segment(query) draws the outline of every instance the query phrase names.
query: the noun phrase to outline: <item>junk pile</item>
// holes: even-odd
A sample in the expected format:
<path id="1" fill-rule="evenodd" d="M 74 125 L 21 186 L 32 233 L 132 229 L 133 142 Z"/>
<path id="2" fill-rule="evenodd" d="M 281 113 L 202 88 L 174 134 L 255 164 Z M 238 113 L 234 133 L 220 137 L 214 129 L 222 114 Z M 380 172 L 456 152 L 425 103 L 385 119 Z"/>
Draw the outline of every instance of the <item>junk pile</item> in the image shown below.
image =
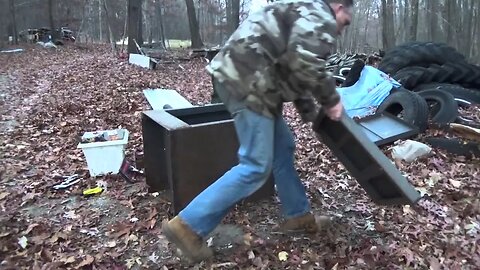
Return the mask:
<path id="1" fill-rule="evenodd" d="M 354 54 L 332 54 L 327 60 L 326 69 L 330 71 L 334 76 L 337 82 L 337 86 L 343 85 L 346 79 L 352 68 L 359 63 L 375 66 L 375 68 L 382 58 L 383 52 L 380 52 L 367 55 L 358 53 Z"/>
<path id="2" fill-rule="evenodd" d="M 347 113 L 352 117 L 365 117 L 372 113 L 377 114 L 386 113 L 400 118 L 405 122 L 417 128 L 419 133 L 423 133 L 430 127 L 442 128 L 446 131 L 461 137 L 461 139 L 441 138 L 426 138 L 426 142 L 435 147 L 439 147 L 458 154 L 480 156 L 479 133 L 474 132 L 474 138 L 459 135 L 456 130 L 469 128 L 477 132 L 480 127 L 480 67 L 468 62 L 465 57 L 453 48 L 441 43 L 423 42 L 410 42 L 398 46 L 388 51 L 381 59 L 378 55 L 368 56 L 364 55 L 338 56 L 332 57 L 327 65 L 337 80 L 338 90 L 346 104 Z M 469 112 L 468 116 L 462 113 Z"/>
<path id="3" fill-rule="evenodd" d="M 107 141 L 122 140 L 125 134 L 125 131 L 121 129 L 117 130 L 107 131 L 96 132 L 86 133 L 81 137 L 81 143 L 103 142 Z"/>
<path id="4" fill-rule="evenodd" d="M 465 57 L 453 48 L 441 43 L 421 42 L 413 42 L 401 45 L 387 52 L 379 65 L 379 69 L 392 77 L 401 84 L 405 89 L 409 90 L 409 94 L 416 97 L 418 95 L 425 99 L 428 105 L 429 120 L 433 123 L 441 126 L 445 126 L 452 123 L 468 124 L 466 125 L 477 127 L 472 119 L 466 119 L 460 115 L 459 108 L 471 106 L 475 104 L 480 104 L 480 66 L 475 65 L 468 62 Z"/>
<path id="5" fill-rule="evenodd" d="M 89 171 L 91 177 L 96 177 L 102 175 L 106 175 L 110 173 L 114 174 L 118 173 L 124 160 L 125 156 L 124 150 L 128 142 L 129 132 L 125 129 L 116 129 L 112 130 L 106 130 L 89 132 L 85 132 L 82 136 L 77 148 L 81 149 L 86 159 Z"/>

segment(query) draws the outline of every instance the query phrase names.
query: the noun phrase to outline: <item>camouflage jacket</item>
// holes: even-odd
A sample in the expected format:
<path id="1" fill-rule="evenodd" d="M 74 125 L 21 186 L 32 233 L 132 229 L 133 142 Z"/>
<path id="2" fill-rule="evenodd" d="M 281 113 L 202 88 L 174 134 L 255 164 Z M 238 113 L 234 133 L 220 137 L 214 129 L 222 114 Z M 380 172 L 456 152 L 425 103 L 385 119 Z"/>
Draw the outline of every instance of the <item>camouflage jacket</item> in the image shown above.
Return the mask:
<path id="1" fill-rule="evenodd" d="M 331 53 L 337 33 L 336 23 L 333 12 L 328 4 L 321 0 L 279 0 L 252 14 L 246 19 L 232 35 L 221 50 L 212 60 L 207 67 L 208 72 L 214 76 L 234 98 L 245 103 L 247 107 L 266 116 L 273 117 L 281 114 L 283 102 L 295 102 L 302 99 L 301 106 L 315 106 L 311 96 L 321 105 L 328 108 L 336 104 L 340 98 L 335 88 L 335 83 L 330 73 L 326 71 L 326 58 Z"/>

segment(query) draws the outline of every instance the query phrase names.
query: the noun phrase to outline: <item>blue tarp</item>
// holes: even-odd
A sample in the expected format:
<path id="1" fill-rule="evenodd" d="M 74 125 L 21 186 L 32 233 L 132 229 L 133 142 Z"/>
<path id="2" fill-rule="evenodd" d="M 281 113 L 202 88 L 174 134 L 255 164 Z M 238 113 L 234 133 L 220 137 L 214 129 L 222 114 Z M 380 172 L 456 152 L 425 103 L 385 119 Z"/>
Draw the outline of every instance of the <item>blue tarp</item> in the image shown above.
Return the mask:
<path id="1" fill-rule="evenodd" d="M 375 113 L 376 109 L 390 93 L 393 87 L 399 87 L 402 85 L 381 71 L 371 66 L 365 66 L 362 71 L 359 80 L 353 85 L 349 87 L 341 87 L 337 88 L 337 91 L 340 95 L 347 114 L 351 117 L 363 117 Z"/>

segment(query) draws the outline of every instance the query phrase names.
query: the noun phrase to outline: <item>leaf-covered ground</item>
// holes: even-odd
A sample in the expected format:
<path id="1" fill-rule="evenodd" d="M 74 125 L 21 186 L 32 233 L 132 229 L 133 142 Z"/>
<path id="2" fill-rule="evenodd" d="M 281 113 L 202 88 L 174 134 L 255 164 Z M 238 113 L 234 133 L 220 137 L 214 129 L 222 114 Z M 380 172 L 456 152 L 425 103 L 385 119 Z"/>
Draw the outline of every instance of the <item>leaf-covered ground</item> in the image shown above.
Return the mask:
<path id="1" fill-rule="evenodd" d="M 0 269 L 11 269 L 249 269 L 477 269 L 480 265 L 480 160 L 453 155 L 434 149 L 432 155 L 410 163 L 397 163 L 398 167 L 427 198 L 420 212 L 410 207 L 380 207 L 372 203 L 363 190 L 329 151 L 313 135 L 308 125 L 303 125 L 290 105 L 285 107 L 285 116 L 294 133 L 297 143 L 297 168 L 306 185 L 314 212 L 332 215 L 335 226 L 326 233 L 314 236 L 289 236 L 276 233 L 273 228 L 280 219 L 278 201 L 274 198 L 260 203 L 239 205 L 229 214 L 210 240 L 218 254 L 214 259 L 193 266 L 183 262 L 161 234 L 161 222 L 169 218 L 170 203 L 163 194 L 148 193 L 144 178 L 138 177 L 139 183 L 129 184 L 118 176 L 90 178 L 82 151 L 76 148 L 81 134 L 86 131 L 124 127 L 131 132 L 126 156 L 142 153 L 141 112 L 150 108 L 142 92 L 146 88 L 174 88 L 195 105 L 208 103 L 212 90 L 210 78 L 204 70 L 205 61 L 199 57 L 190 61 L 178 60 L 172 55 L 154 71 L 128 65 L 125 59 L 113 58 L 107 47 L 80 46 L 62 47 L 54 51 L 30 45 L 25 52 L 14 54 L 0 54 L 0 230 Z M 53 175 L 70 175 L 76 173 L 82 177 L 82 181 L 67 190 L 56 191 L 51 188 L 57 181 Z M 107 187 L 104 193 L 90 197 L 83 197 L 82 190 L 96 186 L 99 182 Z M 429 130 L 430 135 L 447 136 L 446 132 Z M 472 108 L 469 114 L 478 117 L 480 108 Z M 390 148 L 386 147 L 383 151 L 391 158 Z M 423 135 L 413 138 L 422 141 Z"/>

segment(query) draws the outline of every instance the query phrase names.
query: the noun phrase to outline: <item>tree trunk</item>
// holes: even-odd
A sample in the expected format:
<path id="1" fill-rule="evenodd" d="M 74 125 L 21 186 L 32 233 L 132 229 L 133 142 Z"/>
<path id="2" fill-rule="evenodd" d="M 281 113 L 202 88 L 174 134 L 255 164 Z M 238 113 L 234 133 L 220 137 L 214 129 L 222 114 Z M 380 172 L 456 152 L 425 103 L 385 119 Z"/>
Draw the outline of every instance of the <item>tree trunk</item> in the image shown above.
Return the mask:
<path id="1" fill-rule="evenodd" d="M 9 2 L 10 10 L 11 15 L 12 23 L 13 40 L 14 44 L 18 44 L 18 33 L 17 29 L 16 18 L 15 9 L 14 0 L 10 0 Z"/>
<path id="2" fill-rule="evenodd" d="M 393 48 L 395 45 L 394 21 L 393 11 L 394 7 L 393 0 L 382 0 L 382 20 L 383 24 L 382 29 L 382 37 L 384 51 Z"/>
<path id="3" fill-rule="evenodd" d="M 369 41 L 368 40 L 368 31 L 369 21 L 370 13 L 371 9 L 370 8 L 372 4 L 368 0 L 367 5 L 367 7 L 365 21 L 365 26 L 363 42 L 363 49 L 368 43 L 369 50 L 371 46 L 371 45 Z"/>
<path id="4" fill-rule="evenodd" d="M 193 0 L 185 0 L 187 8 L 187 9 L 191 39 L 191 42 L 192 48 L 200 48 L 204 46 L 199 32 L 199 24 L 196 15 L 195 8 Z"/>
<path id="5" fill-rule="evenodd" d="M 134 39 L 140 46 L 142 41 L 142 34 L 141 30 L 142 14 L 141 10 L 142 6 L 142 0 L 128 0 L 128 53 L 137 53 L 138 51 L 135 44 Z"/>
<path id="6" fill-rule="evenodd" d="M 426 0 L 427 24 L 428 24 L 427 31 L 427 36 L 428 40 L 433 41 L 435 40 L 436 34 L 436 30 L 438 26 L 437 16 L 435 6 L 439 5 L 438 0 L 435 1 L 431 0 Z"/>
<path id="7" fill-rule="evenodd" d="M 419 2 L 419 0 L 412 0 L 411 3 L 412 4 L 411 9 L 412 10 L 411 17 L 410 33 L 409 38 L 410 41 L 414 41 L 417 39 L 418 23 Z"/>
<path id="8" fill-rule="evenodd" d="M 98 19 L 99 33 L 99 37 L 100 43 L 103 43 L 103 36 L 102 21 L 103 23 L 102 16 L 102 9 L 101 0 L 98 0 Z"/>
<path id="9" fill-rule="evenodd" d="M 474 6 L 474 2 L 471 0 L 466 0 L 463 2 L 463 6 L 464 5 L 462 14 L 464 14 L 464 21 L 463 25 L 465 26 L 464 35 L 463 49 L 462 52 L 466 55 L 464 56 L 470 57 L 470 53 L 472 41 L 473 20 Z"/>
<path id="10" fill-rule="evenodd" d="M 237 28 L 239 24 L 240 8 L 240 0 L 227 0 L 227 21 L 229 32 L 229 34 L 232 34 Z"/>
<path id="11" fill-rule="evenodd" d="M 153 21 L 154 23 L 153 15 L 151 11 L 152 5 L 151 7 L 151 3 L 147 1 L 146 4 L 146 6 L 144 10 L 145 14 L 146 24 L 147 42 L 147 44 L 152 44 L 153 42 L 153 27 L 154 29 Z"/>
<path id="12" fill-rule="evenodd" d="M 108 29 L 109 33 L 109 37 L 112 48 L 113 53 L 116 55 L 117 55 L 116 40 L 115 40 L 111 25 L 111 19 L 109 15 L 109 10 L 107 4 L 107 0 L 103 0 L 103 6 L 105 13 L 107 24 Z"/>
<path id="13" fill-rule="evenodd" d="M 479 51 L 480 43 L 480 37 L 479 39 L 480 33 L 480 2 L 476 0 L 476 9 L 475 7 L 476 12 L 474 16 L 475 20 L 474 21 L 473 37 L 477 37 L 473 40 L 472 45 L 472 50 L 471 52 L 473 63 L 480 64 L 480 49 Z"/>
<path id="14" fill-rule="evenodd" d="M 128 16 L 125 16 L 124 25 L 122 36 L 122 38 L 121 53 L 125 52 L 124 51 L 125 39 L 127 34 L 128 20 Z M 128 6 L 127 9 L 128 11 Z"/>
<path id="15" fill-rule="evenodd" d="M 447 7 L 446 8 L 447 18 L 446 22 L 447 32 L 447 42 L 451 45 L 453 45 L 454 37 L 454 22 L 455 2 L 452 0 L 447 0 L 446 3 Z"/>
<path id="16" fill-rule="evenodd" d="M 142 0 L 137 0 L 140 2 L 139 7 L 139 13 L 137 25 L 138 27 L 138 39 L 136 39 L 137 43 L 141 46 L 144 42 L 143 37 L 143 18 L 144 14 L 143 9 L 143 5 L 144 1 Z"/>
<path id="17" fill-rule="evenodd" d="M 85 37 L 85 41 L 83 41 L 84 42 L 88 41 L 86 39 L 87 34 L 84 34 L 84 26 L 87 12 L 87 8 L 89 4 L 87 0 L 85 3 L 84 7 L 82 9 L 82 17 L 80 25 L 78 31 L 77 37 L 80 43 L 82 40 L 84 36 Z"/>
<path id="18" fill-rule="evenodd" d="M 402 19 L 404 23 L 404 31 L 403 40 L 405 41 L 410 39 L 410 35 L 411 19 L 411 15 L 409 12 L 409 4 L 412 1 L 404 0 L 404 9 L 403 13 L 404 15 Z"/>
<path id="19" fill-rule="evenodd" d="M 161 42 L 161 44 L 164 49 L 166 49 L 165 38 L 164 22 L 163 17 L 162 3 L 160 2 L 158 2 L 156 7 L 157 11 L 158 20 L 160 35 L 159 33 L 159 38 Z"/>
<path id="20" fill-rule="evenodd" d="M 53 0 L 48 0 L 48 13 L 49 21 L 49 25 L 52 31 L 53 31 L 55 27 L 54 23 L 53 14 Z"/>

